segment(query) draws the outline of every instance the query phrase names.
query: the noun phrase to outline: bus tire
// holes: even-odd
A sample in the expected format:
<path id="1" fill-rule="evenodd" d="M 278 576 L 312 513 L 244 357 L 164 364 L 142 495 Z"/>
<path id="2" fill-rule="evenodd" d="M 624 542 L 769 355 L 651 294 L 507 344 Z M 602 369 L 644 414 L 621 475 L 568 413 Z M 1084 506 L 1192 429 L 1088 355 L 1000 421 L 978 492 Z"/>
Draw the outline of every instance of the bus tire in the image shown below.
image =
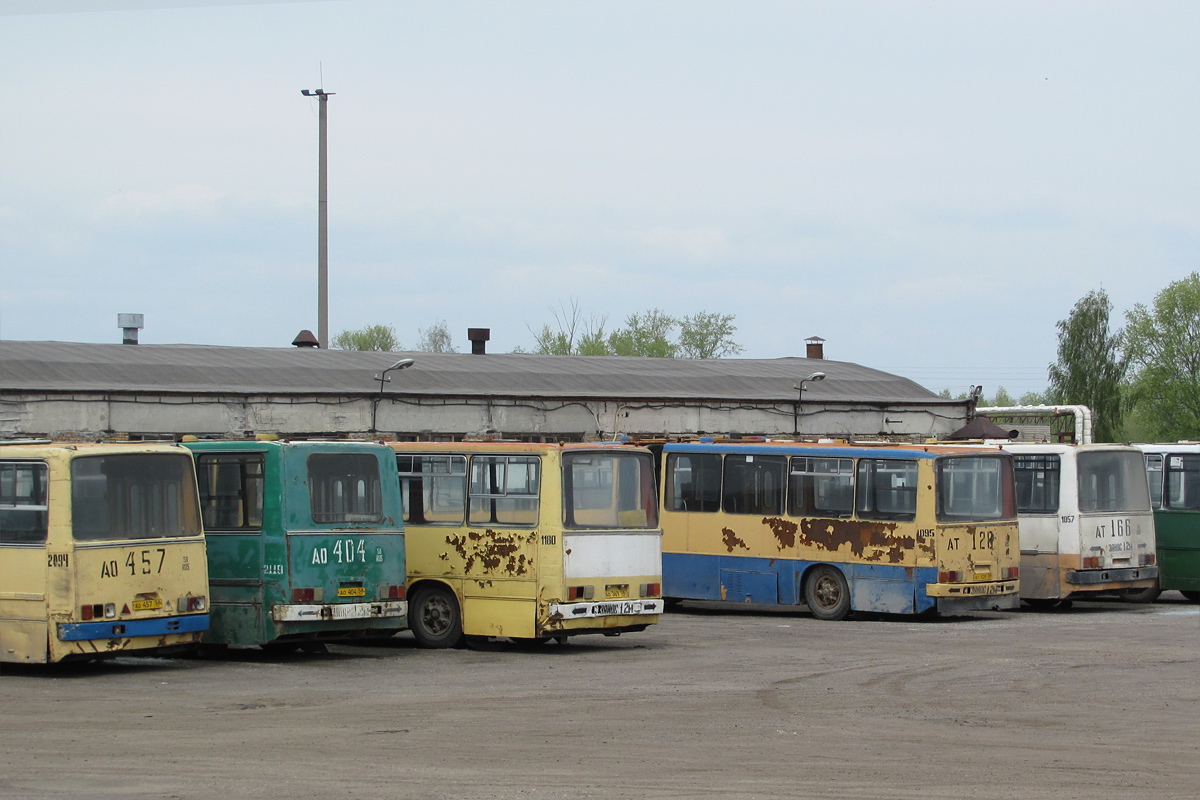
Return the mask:
<path id="1" fill-rule="evenodd" d="M 813 568 L 806 581 L 804 589 L 805 601 L 810 611 L 816 619 L 832 621 L 843 620 L 849 615 L 851 608 L 849 587 L 842 572 L 836 568 L 828 565 L 821 565 Z"/>
<path id="2" fill-rule="evenodd" d="M 1145 604 L 1152 603 L 1157 600 L 1161 592 L 1157 585 L 1151 587 L 1139 589 L 1130 589 L 1122 590 L 1118 592 L 1119 597 L 1125 602 L 1139 604 Z"/>
<path id="3" fill-rule="evenodd" d="M 1189 601 L 1195 603 L 1200 603 L 1200 591 L 1190 590 L 1181 590 L 1181 594 Z"/>
<path id="4" fill-rule="evenodd" d="M 461 617 L 458 603 L 454 594 L 448 588 L 438 585 L 420 587 L 409 603 L 409 625 L 417 642 L 421 647 L 429 649 L 441 649 L 455 647 L 463 637 Z"/>

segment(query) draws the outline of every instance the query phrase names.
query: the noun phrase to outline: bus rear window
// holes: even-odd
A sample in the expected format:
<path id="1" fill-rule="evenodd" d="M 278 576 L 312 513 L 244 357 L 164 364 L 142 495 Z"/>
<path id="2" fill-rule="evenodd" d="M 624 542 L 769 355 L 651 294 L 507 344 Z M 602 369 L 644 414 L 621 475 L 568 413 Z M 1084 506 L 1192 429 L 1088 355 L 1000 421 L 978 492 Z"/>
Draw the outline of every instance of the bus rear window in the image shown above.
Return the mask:
<path id="1" fill-rule="evenodd" d="M 619 529 L 644 529 L 657 527 L 657 514 L 652 457 L 647 453 L 564 453 L 564 524 L 566 528 Z"/>
<path id="2" fill-rule="evenodd" d="M 202 531 L 196 497 L 195 475 L 191 455 L 131 453 L 77 457 L 71 463 L 72 526 L 75 539 L 82 541 L 166 538 L 197 536 Z"/>
<path id="3" fill-rule="evenodd" d="M 17 462 L 0 462 L 0 543 L 6 544 L 29 543 L 45 543 L 48 531 L 48 507 L 47 503 L 48 471 L 46 464 L 39 462 Z"/>
<path id="4" fill-rule="evenodd" d="M 383 521 L 382 496 L 378 459 L 370 453 L 319 453 L 308 456 L 307 464 L 311 513 L 314 522 L 321 524 L 377 523 Z"/>
<path id="5" fill-rule="evenodd" d="M 951 457 L 939 459 L 937 473 L 937 517 L 939 521 L 988 521 L 1016 517 L 1012 476 L 1008 458 L 1003 456 L 980 456 L 976 457 Z"/>
<path id="6" fill-rule="evenodd" d="M 1079 506 L 1081 513 L 1119 511 L 1147 511 L 1151 509 L 1143 456 L 1140 452 L 1126 451 L 1079 452 L 1077 461 L 1078 465 Z"/>

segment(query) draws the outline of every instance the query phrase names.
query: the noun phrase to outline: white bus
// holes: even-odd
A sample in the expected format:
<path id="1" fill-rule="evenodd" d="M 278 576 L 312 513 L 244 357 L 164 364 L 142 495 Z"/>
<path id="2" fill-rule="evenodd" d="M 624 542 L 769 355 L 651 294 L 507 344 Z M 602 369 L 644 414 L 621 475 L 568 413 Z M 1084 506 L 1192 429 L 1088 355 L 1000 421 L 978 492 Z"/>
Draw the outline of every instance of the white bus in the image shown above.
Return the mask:
<path id="1" fill-rule="evenodd" d="M 1020 598 L 1033 607 L 1053 607 L 1074 596 L 1109 591 L 1154 587 L 1158 576 L 1154 522 L 1141 450 L 1133 447 L 1111 444 L 1078 445 L 1036 444 L 1005 444 L 1002 448 L 1014 455 L 1020 534 Z"/>

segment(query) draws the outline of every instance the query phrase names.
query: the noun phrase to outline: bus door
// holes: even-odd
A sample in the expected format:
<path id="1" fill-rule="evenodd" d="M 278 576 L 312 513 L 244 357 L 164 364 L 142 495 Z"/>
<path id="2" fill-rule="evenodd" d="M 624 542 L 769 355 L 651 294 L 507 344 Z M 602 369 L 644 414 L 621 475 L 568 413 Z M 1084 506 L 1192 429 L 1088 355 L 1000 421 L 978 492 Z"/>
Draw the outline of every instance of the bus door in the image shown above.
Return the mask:
<path id="1" fill-rule="evenodd" d="M 1078 539 L 1078 517 L 1069 487 L 1063 485 L 1061 455 L 1053 453 L 1023 454 L 1014 454 L 1015 475 L 1020 531 L 1020 596 L 1024 599 L 1057 599 L 1061 597 L 1060 562 L 1060 542 Z"/>
<path id="2" fill-rule="evenodd" d="M 72 582 L 69 551 L 51 552 L 47 547 L 49 508 L 48 504 L 49 474 L 47 462 L 39 460 L 5 460 L 0 460 L 0 661 L 43 663 L 47 660 L 47 575 L 52 572 L 63 590 L 69 591 Z"/>
<path id="3" fill-rule="evenodd" d="M 1179 589 L 1192 601 L 1200 600 L 1200 492 L 1200 453 L 1170 453 L 1159 457 L 1165 464 L 1165 482 L 1160 480 L 1161 508 L 1155 515 L 1157 545 L 1161 566 L 1160 582 L 1164 589 Z M 1147 464 L 1153 456 L 1147 455 Z"/>
<path id="4" fill-rule="evenodd" d="M 250 645 L 261 641 L 264 628 L 264 581 L 278 583 L 285 580 L 282 563 L 264 568 L 263 550 L 264 508 L 264 485 L 279 485 L 278 459 L 268 459 L 264 448 L 259 450 L 199 452 L 195 453 L 210 567 L 212 622 L 206 641 Z M 275 498 L 271 514 L 277 518 L 279 501 Z"/>

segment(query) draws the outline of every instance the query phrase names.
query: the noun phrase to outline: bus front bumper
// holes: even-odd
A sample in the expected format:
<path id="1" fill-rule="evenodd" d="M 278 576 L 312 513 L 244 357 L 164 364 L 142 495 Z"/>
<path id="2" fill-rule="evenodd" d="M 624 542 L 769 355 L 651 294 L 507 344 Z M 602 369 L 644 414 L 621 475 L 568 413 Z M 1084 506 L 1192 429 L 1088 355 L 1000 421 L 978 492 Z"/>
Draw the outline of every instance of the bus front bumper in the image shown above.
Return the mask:
<path id="1" fill-rule="evenodd" d="M 618 600 L 592 601 L 580 603 L 554 604 L 549 605 L 549 616 L 551 620 L 559 619 L 563 621 L 614 616 L 630 616 L 659 615 L 663 613 L 665 602 L 661 599 L 644 599 L 640 600 Z"/>
<path id="2" fill-rule="evenodd" d="M 376 602 L 329 604 L 277 605 L 272 608 L 271 615 L 274 622 L 313 622 L 317 621 L 392 618 L 404 618 L 407 614 L 407 601 L 380 601 Z"/>

